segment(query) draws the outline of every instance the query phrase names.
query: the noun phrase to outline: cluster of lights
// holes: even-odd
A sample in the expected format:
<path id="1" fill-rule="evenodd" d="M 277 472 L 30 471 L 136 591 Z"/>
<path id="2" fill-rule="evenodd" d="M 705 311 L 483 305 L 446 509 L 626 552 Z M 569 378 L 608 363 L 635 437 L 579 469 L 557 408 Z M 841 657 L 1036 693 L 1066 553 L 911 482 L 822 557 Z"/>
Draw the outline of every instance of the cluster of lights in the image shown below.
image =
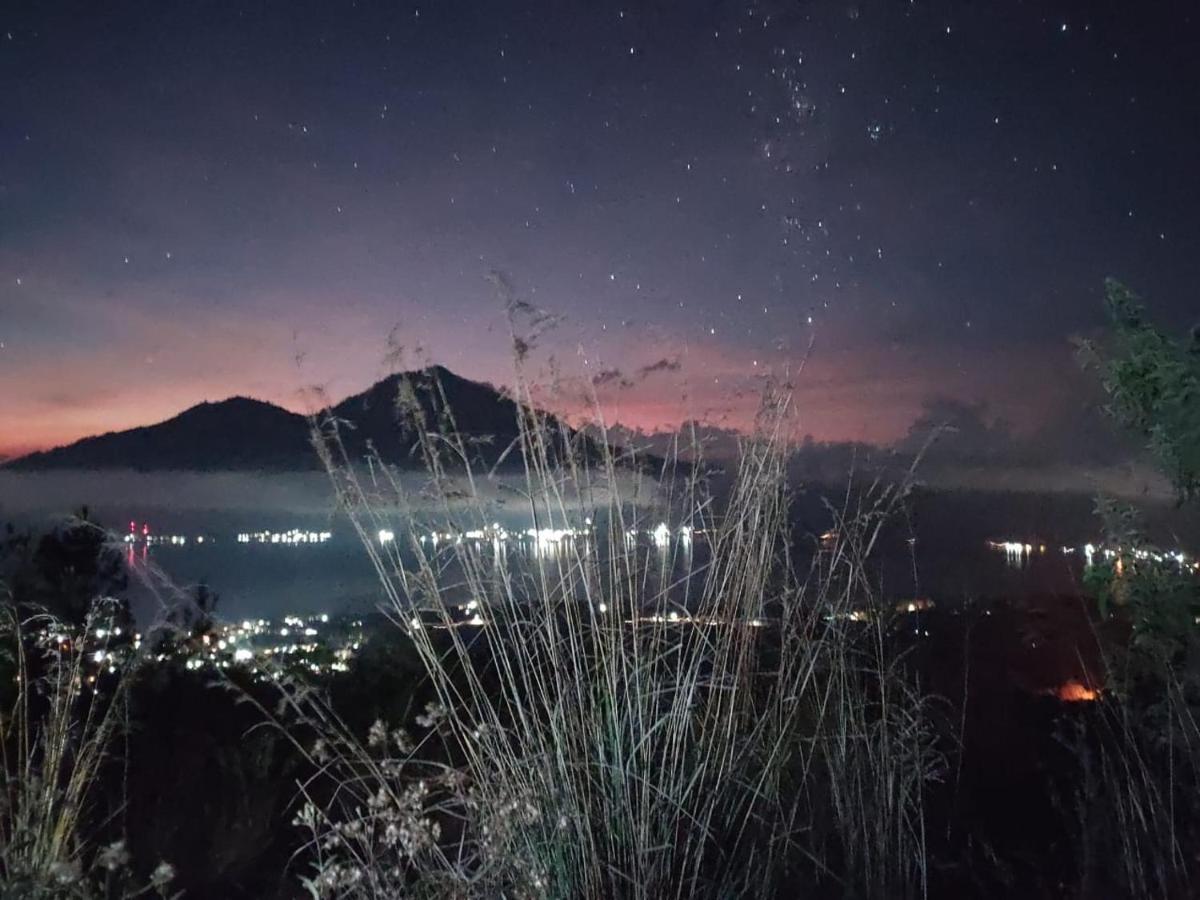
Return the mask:
<path id="1" fill-rule="evenodd" d="M 459 532 L 449 531 L 432 531 L 420 536 L 419 543 L 432 546 L 461 544 L 466 541 L 499 543 L 512 541 L 529 542 L 542 549 L 577 539 L 586 539 L 592 537 L 592 520 L 588 517 L 583 528 L 529 528 L 522 531 L 509 531 L 496 522 L 487 527 Z M 294 528 L 284 531 L 261 530 L 236 534 L 236 543 L 243 544 L 304 545 L 324 544 L 332 539 L 333 532 Z M 212 537 L 152 534 L 148 525 L 140 525 L 130 522 L 130 532 L 123 537 L 126 544 L 183 546 L 193 542 L 200 544 L 213 541 Z M 649 530 L 629 529 L 625 534 L 627 542 L 634 543 L 645 534 L 659 548 L 668 546 L 673 534 L 686 544 L 702 531 L 684 525 L 674 531 L 664 522 Z M 381 545 L 396 543 L 397 532 L 390 528 L 380 528 L 375 535 Z"/>
<path id="2" fill-rule="evenodd" d="M 637 626 L 648 624 L 683 624 L 712 626 L 729 624 L 728 620 L 711 617 L 697 616 L 672 610 L 664 614 L 637 614 L 634 618 L 625 620 L 626 624 Z M 408 625 L 413 630 L 459 628 L 467 626 L 476 627 L 487 625 L 486 621 L 478 611 L 478 604 L 473 601 L 461 609 L 472 614 L 467 618 L 453 622 L 443 620 L 429 622 L 416 615 L 409 618 Z M 756 617 L 744 620 L 740 623 L 755 628 L 765 627 L 770 623 L 767 619 Z M 601 615 L 607 615 L 609 607 L 605 602 L 598 602 L 594 610 Z"/>
<path id="3" fill-rule="evenodd" d="M 162 545 L 172 545 L 179 546 L 186 545 L 190 539 L 186 535 L 170 534 L 158 534 L 152 533 L 149 524 L 144 523 L 139 526 L 137 522 L 131 521 L 129 525 L 129 530 L 124 536 L 123 541 L 127 544 L 140 544 L 145 546 Z M 194 538 L 196 543 L 203 544 L 207 538 L 203 535 L 199 535 Z"/>
<path id="4" fill-rule="evenodd" d="M 1043 554 L 1046 552 L 1046 546 L 1042 544 L 1035 545 L 1023 542 L 1007 541 L 989 541 L 989 546 L 1005 553 L 1007 561 L 1010 565 L 1018 566 L 1027 561 L 1035 552 Z"/>
<path id="5" fill-rule="evenodd" d="M 665 614 L 640 615 L 629 623 L 634 624 L 648 623 L 657 624 L 691 624 L 712 626 L 730 624 L 727 620 L 711 617 L 694 616 L 690 614 L 671 611 Z M 742 624 L 754 628 L 765 628 L 770 622 L 765 618 L 753 617 L 734 624 Z"/>
<path id="6" fill-rule="evenodd" d="M 460 544 L 465 541 L 480 542 L 506 542 L 516 540 L 530 540 L 536 543 L 556 543 L 575 538 L 590 536 L 591 519 L 585 519 L 585 528 L 576 529 L 530 528 L 522 532 L 510 532 L 497 522 L 488 527 L 460 532 L 445 532 L 433 531 L 420 536 L 420 543 L 435 546 L 442 544 Z M 384 529 L 379 532 L 380 542 L 390 542 L 395 536 L 391 530 Z"/>
<path id="7" fill-rule="evenodd" d="M 202 652 L 197 659 L 187 661 L 192 669 L 209 664 L 225 669 L 231 665 L 255 668 L 259 660 L 279 659 L 296 662 L 315 673 L 348 671 L 349 662 L 362 646 L 362 624 L 359 619 L 349 623 L 349 634 L 340 646 L 332 648 L 332 662 L 327 666 L 306 657 L 331 646 L 328 637 L 323 638 L 322 633 L 330 623 L 329 613 L 315 613 L 310 616 L 284 616 L 280 623 L 267 619 L 245 619 L 238 623 L 220 624 L 211 635 L 204 635 Z"/>
<path id="8" fill-rule="evenodd" d="M 530 528 L 525 531 L 524 537 L 539 543 L 558 543 L 578 537 L 586 537 L 590 533 L 584 530 L 568 529 L 551 529 L 547 528 L 539 529 Z"/>
<path id="9" fill-rule="evenodd" d="M 329 531 L 316 531 L 294 528 L 286 531 L 276 531 L 266 530 L 237 533 L 236 538 L 237 543 L 249 544 L 302 545 L 327 543 L 334 535 Z M 178 534 L 162 534 L 152 533 L 149 524 L 130 521 L 129 530 L 123 537 L 123 542 L 130 545 L 153 546 L 165 545 L 172 546 L 185 546 L 193 542 L 197 544 L 212 543 L 214 538 L 204 535 L 189 536 Z"/>
<path id="10" fill-rule="evenodd" d="M 348 671 L 350 661 L 361 648 L 363 641 L 361 619 L 344 623 L 342 640 L 335 647 L 330 635 L 321 635 L 331 621 L 328 614 L 320 613 L 305 617 L 289 615 L 277 622 L 266 619 L 245 620 L 235 623 L 221 623 L 211 632 L 202 636 L 199 645 L 182 649 L 182 655 L 186 655 L 185 667 L 193 671 L 208 667 L 225 669 L 237 667 L 257 671 L 263 663 L 274 660 L 307 669 L 315 674 Z M 329 650 L 333 660 L 311 658 L 323 649 Z"/>
<path id="11" fill-rule="evenodd" d="M 825 617 L 827 621 L 832 621 L 842 619 L 854 622 L 861 623 L 872 621 L 874 617 L 870 611 L 866 609 L 859 608 L 837 613 L 832 613 Z"/>
<path id="12" fill-rule="evenodd" d="M 141 536 L 130 534 L 125 536 L 124 542 L 128 544 L 140 543 L 149 546 L 163 545 L 182 546 L 187 545 L 192 539 L 198 544 L 204 544 L 207 538 L 203 535 L 199 535 L 194 538 L 190 538 L 185 535 L 149 535 Z"/>
<path id="13" fill-rule="evenodd" d="M 647 535 L 655 547 L 659 549 L 666 549 L 670 544 L 673 532 L 667 524 L 661 522 L 653 528 L 644 532 L 637 529 L 630 529 L 625 533 L 626 547 L 633 547 L 643 535 Z M 703 532 L 688 526 L 681 526 L 674 533 L 685 547 L 690 547 L 695 535 Z"/>
<path id="14" fill-rule="evenodd" d="M 332 539 L 332 532 L 326 531 L 311 531 L 299 529 L 291 529 L 283 532 L 269 531 L 247 532 L 240 533 L 236 536 L 237 543 L 250 544 L 297 545 L 322 544 Z"/>
<path id="15" fill-rule="evenodd" d="M 120 626 L 111 624 L 95 626 L 90 632 L 60 631 L 45 628 L 38 635 L 38 641 L 41 646 L 60 654 L 78 652 L 83 662 L 81 677 L 84 684 L 90 688 L 95 688 L 98 678 L 103 675 L 116 673 L 141 646 L 141 635 L 135 632 L 129 634 Z"/>
<path id="16" fill-rule="evenodd" d="M 531 543 L 540 548 L 562 544 L 574 540 L 591 538 L 593 533 L 592 520 L 587 517 L 583 528 L 528 528 L 523 531 L 509 531 L 498 523 L 494 523 L 488 527 L 457 532 L 453 531 L 432 531 L 418 536 L 421 544 L 436 547 L 440 545 L 457 545 L 466 542 L 490 542 L 494 543 L 514 541 Z M 660 523 L 648 531 L 629 529 L 625 535 L 627 542 L 634 542 L 643 535 L 648 535 L 656 546 L 663 547 L 668 545 L 673 533 L 682 541 L 690 542 L 698 531 L 688 526 L 683 526 L 673 532 L 667 524 Z M 376 539 L 383 545 L 395 543 L 397 537 L 396 531 L 390 528 L 380 528 L 376 533 Z"/>
<path id="17" fill-rule="evenodd" d="M 1090 542 L 1081 547 L 1061 546 L 1062 555 L 1081 554 L 1089 564 L 1095 563 L 1098 558 L 1109 560 L 1118 560 L 1126 557 L 1159 563 L 1173 563 L 1182 567 L 1200 571 L 1200 561 L 1192 560 L 1181 550 L 1159 551 L 1144 548 L 1129 550 L 1118 547 L 1100 547 Z M 1035 553 L 1044 554 L 1048 551 L 1046 545 L 1015 541 L 988 541 L 989 546 L 997 550 L 1003 551 L 1011 562 L 1021 562 Z"/>
<path id="18" fill-rule="evenodd" d="M 218 624 L 197 639 L 166 646 L 151 657 L 155 663 L 182 662 L 187 670 L 243 668 L 261 675 L 261 666 L 271 660 L 280 660 L 318 674 L 348 671 L 350 663 L 364 642 L 361 620 L 343 620 L 335 625 L 337 631 L 332 633 L 330 615 L 322 613 L 306 617 L 287 616 L 279 623 L 265 618 Z M 79 635 L 48 631 L 41 641 L 58 652 L 79 651 L 86 664 L 84 681 L 93 687 L 100 675 L 113 674 L 131 662 L 142 647 L 143 635 L 137 632 L 126 634 L 120 626 L 105 624 Z"/>
<path id="19" fill-rule="evenodd" d="M 469 611 L 474 610 L 468 617 L 458 620 L 454 620 L 448 617 L 432 621 L 426 621 L 418 615 L 411 616 L 408 621 L 408 626 L 411 631 L 420 631 L 425 629 L 440 630 L 456 629 L 466 627 L 481 627 L 486 625 L 487 621 L 477 610 L 477 604 L 473 602 L 464 607 Z"/>
<path id="20" fill-rule="evenodd" d="M 1188 557 L 1181 551 L 1162 552 L 1148 549 L 1135 549 L 1131 551 L 1111 547 L 1099 548 L 1089 543 L 1082 549 L 1090 564 L 1099 555 L 1106 559 L 1117 559 L 1130 556 L 1137 560 L 1152 561 L 1158 563 L 1174 563 L 1185 568 L 1200 570 L 1200 562 L 1194 560 L 1189 564 Z"/>

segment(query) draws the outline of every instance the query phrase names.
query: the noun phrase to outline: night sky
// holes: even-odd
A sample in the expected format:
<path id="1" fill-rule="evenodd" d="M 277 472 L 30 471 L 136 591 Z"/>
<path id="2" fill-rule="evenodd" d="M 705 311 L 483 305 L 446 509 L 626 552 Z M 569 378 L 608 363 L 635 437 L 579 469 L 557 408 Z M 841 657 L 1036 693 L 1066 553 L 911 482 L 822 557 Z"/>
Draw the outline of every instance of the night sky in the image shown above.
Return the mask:
<path id="1" fill-rule="evenodd" d="M 300 389 L 316 382 L 340 398 L 384 375 L 390 342 L 472 378 L 508 382 L 512 371 L 503 302 L 487 275 L 501 271 L 521 297 L 563 318 L 533 352 L 534 370 L 600 380 L 609 416 L 646 429 L 697 416 L 732 427 L 748 422 L 760 373 L 813 353 L 796 385 L 803 429 L 818 438 L 893 441 L 939 396 L 980 404 L 1026 433 L 1072 416 L 1089 395 L 1068 341 L 1102 323 L 1102 278 L 1115 274 L 1144 294 L 1162 325 L 1183 330 L 1200 316 L 1200 29 L 1191 3 L 628 2 L 229 3 L 3 3 L 0 29 L 0 455 L 162 419 L 198 401 L 243 393 L 301 409 Z M 579 390 L 547 398 L 569 412 Z"/>

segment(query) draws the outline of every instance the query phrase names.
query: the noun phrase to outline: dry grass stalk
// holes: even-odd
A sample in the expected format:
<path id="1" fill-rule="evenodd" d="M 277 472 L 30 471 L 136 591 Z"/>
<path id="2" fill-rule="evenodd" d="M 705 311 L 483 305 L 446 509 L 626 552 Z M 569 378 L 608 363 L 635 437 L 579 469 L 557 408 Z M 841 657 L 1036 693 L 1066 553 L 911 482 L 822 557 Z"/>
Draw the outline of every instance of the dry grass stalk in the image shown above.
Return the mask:
<path id="1" fill-rule="evenodd" d="M 411 641 L 438 696 L 436 730 L 453 750 L 458 775 L 414 768 L 413 755 L 367 753 L 331 714 L 305 707 L 343 781 L 333 802 L 309 806 L 304 817 L 318 847 L 328 849 L 309 888 L 320 897 L 417 895 L 579 897 L 795 896 L 794 879 L 805 878 L 805 891 L 887 897 L 922 894 L 926 880 L 922 786 L 941 769 L 920 698 L 887 654 L 881 615 L 865 626 L 850 622 L 852 610 L 878 609 L 866 566 L 882 523 L 903 492 L 874 488 L 840 510 L 838 541 L 801 576 L 794 569 L 784 473 L 789 446 L 790 395 L 769 390 L 753 437 L 747 439 L 729 490 L 719 503 L 707 490 L 702 466 L 660 462 L 657 479 L 642 474 L 646 463 L 608 444 L 601 419 L 599 449 L 535 410 L 519 368 L 521 494 L 528 520 L 538 532 L 573 531 L 578 537 L 532 541 L 530 559 L 517 564 L 503 541 L 422 539 L 428 530 L 487 534 L 497 514 L 480 488 L 491 476 L 478 465 L 440 386 L 402 388 L 397 410 L 417 434 L 429 478 L 419 502 L 382 457 L 352 459 L 340 422 L 314 418 L 314 437 L 340 500 L 378 574 L 391 616 Z M 680 537 L 648 542 L 640 535 L 661 519 Z M 465 599 L 478 624 L 464 627 L 459 609 Z M 431 519 L 417 514 L 432 498 L 440 509 Z M 387 808 L 387 821 L 362 811 Z M 395 840 L 398 820 L 410 838 Z"/>

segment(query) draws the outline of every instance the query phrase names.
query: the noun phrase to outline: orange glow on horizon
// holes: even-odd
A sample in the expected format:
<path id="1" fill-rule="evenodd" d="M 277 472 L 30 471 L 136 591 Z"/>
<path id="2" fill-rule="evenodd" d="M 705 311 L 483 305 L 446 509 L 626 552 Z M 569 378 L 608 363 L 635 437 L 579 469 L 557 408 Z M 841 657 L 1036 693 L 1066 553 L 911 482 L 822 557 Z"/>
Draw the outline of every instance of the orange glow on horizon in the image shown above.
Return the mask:
<path id="1" fill-rule="evenodd" d="M 903 437 L 927 398 L 953 388 L 957 396 L 1039 398 L 1041 405 L 994 409 L 1022 427 L 1034 424 L 1054 406 L 1045 385 L 1052 384 L 1053 357 L 1028 356 L 1021 367 L 1006 366 L 1004 357 L 975 353 L 969 359 L 949 353 L 934 358 L 913 349 L 830 337 L 801 367 L 785 352 L 764 354 L 715 342 L 626 341 L 617 347 L 623 383 L 592 389 L 588 374 L 608 368 L 595 353 L 567 378 L 575 387 L 534 394 L 539 405 L 576 423 L 590 412 L 589 396 L 598 398 L 607 421 L 646 432 L 669 431 L 690 420 L 741 432 L 752 427 L 767 372 L 791 372 L 797 436 L 808 435 L 819 441 L 859 441 L 884 445 Z M 236 329 L 225 323 L 220 329 L 193 321 L 194 332 L 182 333 L 185 322 L 137 322 L 140 341 L 161 350 L 134 365 L 129 377 L 95 377 L 87 373 L 129 371 L 129 360 L 114 348 L 97 347 L 64 367 L 60 360 L 31 355 L 21 374 L 27 389 L 11 393 L 0 415 L 0 456 L 13 457 L 70 443 L 82 438 L 161 422 L 204 400 L 217 401 L 236 395 L 252 396 L 297 412 L 306 411 L 300 388 L 313 383 L 325 385 L 335 401 L 364 389 L 384 374 L 371 353 L 362 353 L 372 339 L 351 329 L 330 337 L 321 354 L 300 370 L 295 366 L 293 335 L 278 325 L 245 318 Z M 430 341 L 430 358 L 469 379 L 511 384 L 512 368 L 503 343 L 477 345 L 474 337 Z M 671 359 L 669 369 L 653 371 L 653 363 Z"/>

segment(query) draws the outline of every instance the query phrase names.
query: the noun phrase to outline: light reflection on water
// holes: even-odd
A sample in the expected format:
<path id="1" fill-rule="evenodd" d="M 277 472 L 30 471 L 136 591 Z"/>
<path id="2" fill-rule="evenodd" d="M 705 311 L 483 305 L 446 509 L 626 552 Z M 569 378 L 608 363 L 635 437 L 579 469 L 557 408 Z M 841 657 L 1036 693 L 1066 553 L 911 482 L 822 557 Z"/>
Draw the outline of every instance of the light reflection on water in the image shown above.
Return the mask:
<path id="1" fill-rule="evenodd" d="M 309 543 L 270 539 L 239 541 L 237 534 L 208 533 L 203 540 L 132 541 L 125 550 L 133 569 L 156 565 L 178 586 L 185 588 L 204 582 L 221 597 L 219 614 L 226 618 L 371 611 L 386 598 L 364 549 L 346 528 Z M 1078 593 L 1084 553 L 1065 554 L 1060 547 L 1011 542 L 963 548 L 921 542 L 914 548 L 902 543 L 884 550 L 873 562 L 873 571 L 886 599 L 934 597 L 941 608 L 962 599 L 1008 597 L 1034 593 Z M 627 549 L 636 547 L 640 578 L 648 595 L 663 593 L 682 605 L 697 594 L 709 551 L 706 537 L 689 531 L 652 526 L 624 538 Z M 479 559 L 504 566 L 519 577 L 549 563 L 561 574 L 577 570 L 580 559 L 603 571 L 604 546 L 592 535 L 544 532 L 537 534 L 516 533 L 501 535 L 483 532 L 466 540 Z M 455 557 L 456 536 L 444 535 L 423 545 L 426 553 L 435 550 L 445 565 L 446 599 L 465 604 L 471 599 Z M 401 536 L 393 533 L 376 537 L 412 566 L 412 552 L 400 546 Z M 153 603 L 153 597 L 143 596 L 140 603 Z M 807 565 L 801 554 L 798 565 Z"/>
<path id="2" fill-rule="evenodd" d="M 286 614 L 367 612 L 387 599 L 364 547 L 349 533 L 318 532 L 318 540 L 291 540 L 284 536 L 309 533 L 298 531 L 254 533 L 249 541 L 242 532 L 226 538 L 209 532 L 202 541 L 195 536 L 155 536 L 148 541 L 141 535 L 125 542 L 126 561 L 135 576 L 134 602 L 139 615 L 153 614 L 157 600 L 169 601 L 170 588 L 148 589 L 146 581 L 159 581 L 146 575 L 161 571 L 167 583 L 186 591 L 203 582 L 221 598 L 217 614 L 226 619 L 249 617 L 277 618 Z M 555 577 L 580 578 L 584 567 L 593 572 L 606 570 L 604 542 L 589 533 L 546 529 L 528 532 L 424 535 L 420 550 L 438 561 L 446 603 L 466 605 L 472 598 L 458 557 L 464 553 L 487 569 L 502 566 L 513 574 L 517 590 L 535 569 L 551 567 Z M 699 576 L 694 547 L 704 542 L 688 529 L 672 531 L 662 526 L 625 535 L 626 549 L 633 548 L 647 595 L 668 592 L 678 602 L 684 602 Z M 405 543 L 410 537 L 385 528 L 375 536 L 377 547 L 398 555 L 406 567 L 416 566 L 416 552 Z"/>
<path id="3" fill-rule="evenodd" d="M 364 549 L 346 523 L 254 529 L 208 522 L 204 533 L 175 525 L 174 533 L 157 533 L 133 521 L 125 539 L 128 563 L 135 571 L 158 565 L 177 586 L 188 589 L 201 581 L 220 596 L 222 617 L 277 617 L 287 614 L 366 612 L 376 608 L 386 597 Z M 962 542 L 919 540 L 913 543 L 900 538 L 885 542 L 870 567 L 886 602 L 928 596 L 942 608 L 973 599 L 1018 599 L 1035 594 L 1079 595 L 1084 565 L 1110 556 L 1111 551 L 1089 544 L 1073 547 L 1027 539 Z M 423 553 L 435 553 L 445 568 L 446 600 L 466 604 L 471 598 L 454 555 L 466 546 L 483 561 L 506 567 L 519 581 L 539 566 L 553 565 L 559 575 L 578 579 L 581 560 L 595 571 L 605 572 L 605 549 L 589 519 L 574 528 L 507 529 L 498 523 L 461 534 L 427 533 L 419 539 Z M 698 593 L 709 550 L 706 534 L 650 521 L 637 530 L 622 534 L 623 553 L 634 548 L 645 596 L 662 596 L 684 608 Z M 378 548 L 399 553 L 408 568 L 415 563 L 408 534 L 386 528 L 373 536 Z M 822 543 L 814 538 L 795 550 L 799 568 L 806 567 L 805 553 L 815 553 Z"/>

